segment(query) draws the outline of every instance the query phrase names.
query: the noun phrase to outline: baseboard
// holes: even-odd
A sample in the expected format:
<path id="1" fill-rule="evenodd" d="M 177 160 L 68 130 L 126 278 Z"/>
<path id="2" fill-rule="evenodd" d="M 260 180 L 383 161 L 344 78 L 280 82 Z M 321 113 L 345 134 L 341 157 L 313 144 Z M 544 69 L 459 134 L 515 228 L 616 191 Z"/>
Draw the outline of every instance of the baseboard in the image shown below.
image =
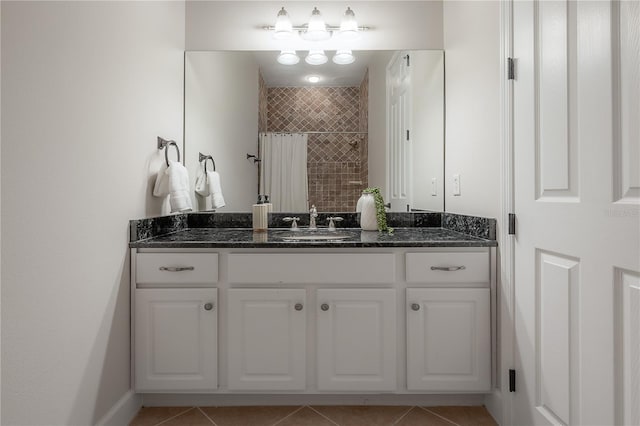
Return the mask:
<path id="1" fill-rule="evenodd" d="M 501 391 L 497 389 L 493 389 L 495 390 L 490 394 L 485 397 L 485 406 L 489 412 L 499 425 L 507 424 L 504 421 L 503 414 L 504 404 Z"/>
<path id="2" fill-rule="evenodd" d="M 142 399 L 141 395 L 137 394 L 132 390 L 128 390 L 116 403 L 96 424 L 98 426 L 117 426 L 128 425 L 138 412 L 142 405 Z"/>
<path id="3" fill-rule="evenodd" d="M 408 405 L 431 406 L 458 405 L 478 406 L 484 404 L 485 394 L 396 394 L 392 395 L 386 394 L 307 394 L 303 393 L 295 394 L 149 394 L 143 394 L 143 406 L 238 406 L 261 405 Z"/>

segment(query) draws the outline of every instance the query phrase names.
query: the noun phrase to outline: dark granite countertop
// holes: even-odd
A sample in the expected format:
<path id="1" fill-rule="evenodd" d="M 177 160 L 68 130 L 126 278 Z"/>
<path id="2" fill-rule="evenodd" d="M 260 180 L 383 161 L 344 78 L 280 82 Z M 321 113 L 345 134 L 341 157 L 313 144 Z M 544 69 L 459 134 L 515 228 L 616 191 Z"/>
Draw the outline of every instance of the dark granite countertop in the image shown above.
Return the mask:
<path id="1" fill-rule="evenodd" d="M 343 248 L 366 247 L 492 247 L 497 246 L 496 240 L 477 237 L 440 227 L 406 227 L 396 228 L 392 234 L 374 231 L 363 231 L 358 228 L 339 228 L 334 232 L 328 232 L 325 228 L 314 231 L 303 229 L 297 232 L 286 229 L 270 229 L 266 232 L 258 233 L 249 228 L 200 228 L 187 228 L 165 234 L 130 242 L 130 248 Z M 323 241 L 315 239 L 299 241 L 290 239 L 300 236 L 314 238 L 318 235 L 340 237 L 340 239 Z"/>

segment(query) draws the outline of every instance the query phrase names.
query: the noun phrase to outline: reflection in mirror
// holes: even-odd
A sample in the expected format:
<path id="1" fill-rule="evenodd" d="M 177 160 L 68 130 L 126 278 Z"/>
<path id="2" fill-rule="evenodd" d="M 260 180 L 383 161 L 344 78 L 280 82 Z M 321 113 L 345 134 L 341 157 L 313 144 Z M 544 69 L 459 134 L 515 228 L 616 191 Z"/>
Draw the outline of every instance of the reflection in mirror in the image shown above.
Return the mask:
<path id="1" fill-rule="evenodd" d="M 306 212 L 313 203 L 319 211 L 353 211 L 362 190 L 369 186 L 379 186 L 394 211 L 419 210 L 443 210 L 444 114 L 444 60 L 442 51 L 377 51 L 355 52 L 356 62 L 345 66 L 328 63 L 322 66 L 303 65 L 287 66 L 276 63 L 277 52 L 186 52 L 185 59 L 185 160 L 193 184 L 204 165 L 198 162 L 198 152 L 214 157 L 227 205 L 220 211 L 250 211 L 259 194 L 269 194 L 276 210 Z M 194 205 L 199 211 L 211 209 L 211 201 L 194 194 Z M 305 78 L 311 75 L 319 77 L 318 83 L 311 83 Z"/>

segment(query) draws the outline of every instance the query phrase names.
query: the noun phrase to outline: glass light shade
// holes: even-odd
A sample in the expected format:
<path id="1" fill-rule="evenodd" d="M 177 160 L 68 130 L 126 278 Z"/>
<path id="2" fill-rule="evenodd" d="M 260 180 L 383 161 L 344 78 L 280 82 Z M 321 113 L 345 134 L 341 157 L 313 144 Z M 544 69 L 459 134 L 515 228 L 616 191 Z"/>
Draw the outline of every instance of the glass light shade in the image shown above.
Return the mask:
<path id="1" fill-rule="evenodd" d="M 327 30 L 325 22 L 321 15 L 319 10 L 315 6 L 308 23 L 307 29 L 302 33 L 302 37 L 307 40 L 315 41 L 326 40 L 331 37 L 331 33 Z"/>
<path id="2" fill-rule="evenodd" d="M 344 14 L 343 18 L 340 25 L 340 29 L 337 35 L 342 39 L 347 40 L 351 40 L 359 38 L 358 25 L 355 16 L 354 12 L 348 7 Z"/>
<path id="3" fill-rule="evenodd" d="M 320 77 L 315 75 L 311 75 L 306 77 L 306 80 L 311 83 L 317 83 L 320 81 Z"/>
<path id="4" fill-rule="evenodd" d="M 300 59 L 297 55 L 295 51 L 296 50 L 282 50 L 280 54 L 279 54 L 277 58 L 277 62 L 284 65 L 294 65 L 298 63 Z"/>
<path id="5" fill-rule="evenodd" d="M 355 57 L 353 55 L 351 50 L 345 49 L 343 50 L 338 50 L 332 59 L 333 62 L 340 65 L 344 65 L 353 63 L 355 61 Z"/>
<path id="6" fill-rule="evenodd" d="M 305 59 L 305 63 L 306 62 L 311 65 L 321 65 L 327 62 L 329 60 L 328 59 L 323 50 L 310 50 L 308 54 Z"/>
<path id="7" fill-rule="evenodd" d="M 273 36 L 276 39 L 287 39 L 293 37 L 293 26 L 288 14 L 283 6 L 277 16 L 275 26 L 275 30 Z"/>

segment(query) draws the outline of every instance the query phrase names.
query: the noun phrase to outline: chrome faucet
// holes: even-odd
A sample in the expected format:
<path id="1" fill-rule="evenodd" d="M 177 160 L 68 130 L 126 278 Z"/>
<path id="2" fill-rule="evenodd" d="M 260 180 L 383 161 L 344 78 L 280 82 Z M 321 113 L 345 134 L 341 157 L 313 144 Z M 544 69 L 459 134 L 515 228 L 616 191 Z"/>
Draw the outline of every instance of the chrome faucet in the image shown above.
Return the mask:
<path id="1" fill-rule="evenodd" d="M 317 230 L 316 219 L 318 216 L 317 210 L 316 208 L 313 204 L 309 212 L 310 214 L 310 218 L 309 229 L 312 230 Z"/>

